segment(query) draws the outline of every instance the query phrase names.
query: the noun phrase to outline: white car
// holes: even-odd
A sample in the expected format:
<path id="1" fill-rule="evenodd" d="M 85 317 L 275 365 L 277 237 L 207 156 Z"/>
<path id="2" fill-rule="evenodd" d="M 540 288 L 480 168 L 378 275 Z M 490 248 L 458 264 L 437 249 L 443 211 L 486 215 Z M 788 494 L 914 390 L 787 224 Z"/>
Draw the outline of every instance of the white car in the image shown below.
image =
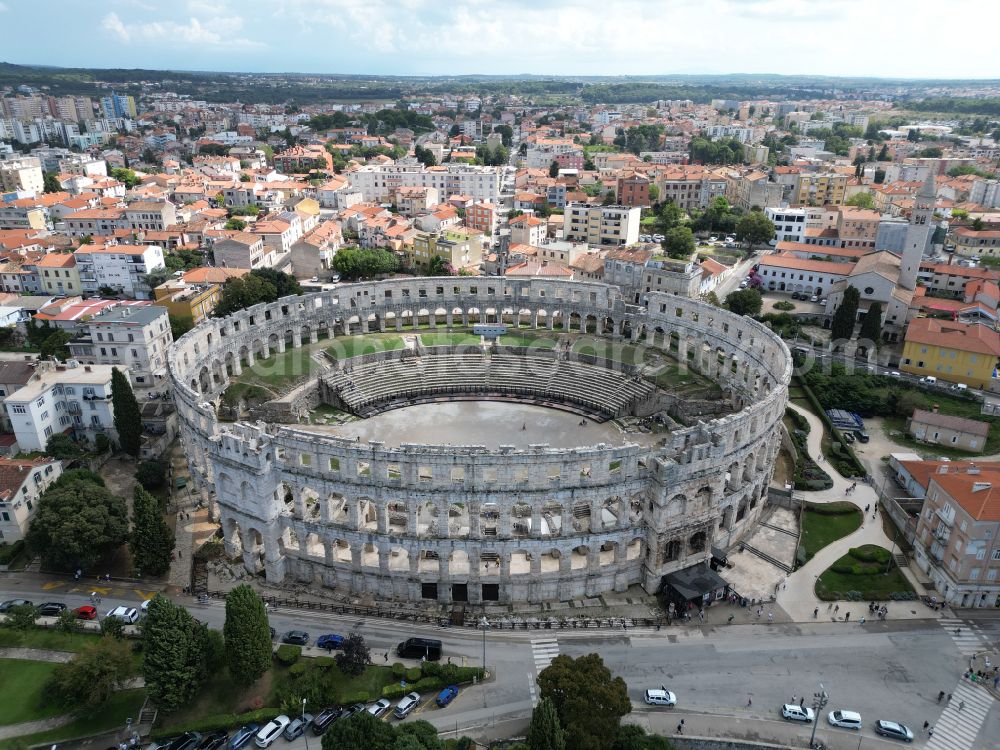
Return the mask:
<path id="1" fill-rule="evenodd" d="M 652 239 L 656 242 L 662 242 L 665 240 L 665 236 L 661 234 L 654 234 Z"/>
<path id="2" fill-rule="evenodd" d="M 845 710 L 836 710 L 828 712 L 828 721 L 830 725 L 848 729 L 861 729 L 861 715 L 856 712 Z"/>
<path id="3" fill-rule="evenodd" d="M 412 692 L 402 698 L 394 710 L 394 716 L 399 719 L 403 719 L 419 704 L 420 696 L 418 692 Z"/>
<path id="4" fill-rule="evenodd" d="M 377 718 L 383 715 L 391 706 L 391 700 L 384 698 L 375 702 L 366 709 L 368 713 Z"/>
<path id="5" fill-rule="evenodd" d="M 646 689 L 644 699 L 646 704 L 651 705 L 659 705 L 672 707 L 676 705 L 676 695 L 670 691 L 662 689 Z"/>
<path id="6" fill-rule="evenodd" d="M 812 722 L 815 716 L 812 708 L 793 704 L 783 704 L 781 712 L 783 718 L 793 721 Z"/>
<path id="7" fill-rule="evenodd" d="M 106 617 L 115 617 L 121 620 L 127 624 L 133 624 L 139 620 L 139 612 L 134 608 L 123 606 L 118 606 L 107 613 Z"/>
<path id="8" fill-rule="evenodd" d="M 279 715 L 266 724 L 256 735 L 255 740 L 255 744 L 261 748 L 266 748 L 276 740 L 283 733 L 285 729 L 291 722 L 290 718 L 285 715 Z"/>

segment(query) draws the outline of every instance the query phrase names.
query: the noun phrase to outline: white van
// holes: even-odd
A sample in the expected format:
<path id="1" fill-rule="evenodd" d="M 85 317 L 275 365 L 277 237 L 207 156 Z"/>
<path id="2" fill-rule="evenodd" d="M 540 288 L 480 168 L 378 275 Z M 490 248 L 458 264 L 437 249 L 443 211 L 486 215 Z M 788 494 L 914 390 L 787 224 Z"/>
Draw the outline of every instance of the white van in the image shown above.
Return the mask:
<path id="1" fill-rule="evenodd" d="M 959 391 L 967 391 L 968 389 L 967 384 L 961 383 L 957 383 L 952 386 L 952 390 Z"/>
<path id="2" fill-rule="evenodd" d="M 861 729 L 861 715 L 856 712 L 845 710 L 834 710 L 828 713 L 828 721 L 831 725 L 847 729 Z"/>
<path id="3" fill-rule="evenodd" d="M 645 703 L 651 705 L 657 705 L 674 707 L 676 703 L 676 696 L 672 692 L 661 689 L 647 689 L 645 692 Z"/>
<path id="4" fill-rule="evenodd" d="M 925 376 L 920 379 L 920 383 L 933 385 L 937 383 L 937 378 L 934 376 Z"/>

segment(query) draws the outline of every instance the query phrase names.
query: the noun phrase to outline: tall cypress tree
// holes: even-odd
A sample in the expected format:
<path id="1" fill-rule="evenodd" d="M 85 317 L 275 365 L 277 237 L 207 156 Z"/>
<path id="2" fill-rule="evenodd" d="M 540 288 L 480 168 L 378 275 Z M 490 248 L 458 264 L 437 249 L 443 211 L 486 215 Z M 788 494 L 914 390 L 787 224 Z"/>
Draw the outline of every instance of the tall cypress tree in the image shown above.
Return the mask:
<path id="1" fill-rule="evenodd" d="M 249 585 L 241 584 L 233 589 L 227 597 L 224 630 L 226 657 L 230 675 L 238 685 L 249 685 L 258 679 L 270 668 L 272 659 L 272 645 L 269 626 L 263 602 L 260 597 Z"/>
<path id="2" fill-rule="evenodd" d="M 194 619 L 184 607 L 158 595 L 151 601 L 147 616 L 140 625 L 144 658 L 142 666 L 142 672 L 150 698 L 162 710 L 169 713 L 186 704 L 195 696 L 207 673 L 206 659 L 207 633 L 205 626 Z"/>
<path id="3" fill-rule="evenodd" d="M 134 457 L 138 456 L 140 451 L 142 430 L 141 421 L 141 414 L 139 406 L 126 375 L 117 368 L 113 368 L 112 375 L 112 399 L 115 427 L 118 434 L 121 449 Z"/>
<path id="4" fill-rule="evenodd" d="M 130 546 L 135 567 L 147 574 L 160 575 L 169 570 L 175 540 L 174 533 L 164 521 L 156 498 L 137 483 L 134 491 L 133 514 L 133 527 L 130 539 Z"/>
<path id="5" fill-rule="evenodd" d="M 831 339 L 834 343 L 839 340 L 849 340 L 853 338 L 855 325 L 860 297 L 858 290 L 852 286 L 848 286 L 843 295 L 842 302 L 835 312 L 831 324 Z"/>
<path id="6" fill-rule="evenodd" d="M 533 711 L 527 737 L 527 743 L 529 750 L 566 750 L 565 733 L 561 725 L 554 705 L 551 699 L 543 697 Z"/>
<path id="7" fill-rule="evenodd" d="M 871 305 L 862 322 L 859 337 L 860 340 L 871 340 L 876 348 L 881 343 L 882 320 L 881 322 L 882 308 L 881 303 L 875 301 Z"/>

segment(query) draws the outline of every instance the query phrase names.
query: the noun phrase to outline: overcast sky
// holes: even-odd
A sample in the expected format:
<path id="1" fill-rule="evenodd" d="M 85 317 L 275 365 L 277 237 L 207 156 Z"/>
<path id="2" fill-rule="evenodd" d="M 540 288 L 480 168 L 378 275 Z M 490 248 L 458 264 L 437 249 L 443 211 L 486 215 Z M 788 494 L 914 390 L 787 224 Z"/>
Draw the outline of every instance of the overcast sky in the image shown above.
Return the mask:
<path id="1" fill-rule="evenodd" d="M 101 0 L 0 0 L 0 59 L 10 62 L 67 66 L 433 75 L 472 73 L 590 75 L 698 73 L 765 73 L 949 78 L 1000 78 L 1000 56 L 996 53 L 995 34 L 1000 25 L 1000 3 L 989 0 L 717 0 L 331 0 Z"/>

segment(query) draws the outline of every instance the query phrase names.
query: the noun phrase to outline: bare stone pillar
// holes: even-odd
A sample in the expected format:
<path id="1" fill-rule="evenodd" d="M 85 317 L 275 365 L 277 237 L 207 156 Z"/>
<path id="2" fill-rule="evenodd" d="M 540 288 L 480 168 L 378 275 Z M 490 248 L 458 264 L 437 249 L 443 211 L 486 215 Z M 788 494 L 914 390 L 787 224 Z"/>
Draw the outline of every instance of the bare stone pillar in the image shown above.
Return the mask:
<path id="1" fill-rule="evenodd" d="M 335 565 L 336 559 L 336 544 L 334 540 L 328 539 L 323 540 L 325 566 L 331 567 Z"/>
<path id="2" fill-rule="evenodd" d="M 407 507 L 406 511 L 407 515 L 407 534 L 414 536 L 418 536 L 418 506 L 411 502 Z"/>
<path id="3" fill-rule="evenodd" d="M 284 353 L 286 349 L 286 345 L 285 341 L 284 336 L 279 336 L 277 342 L 277 347 L 278 353 Z"/>
<path id="4" fill-rule="evenodd" d="M 590 529 L 592 533 L 597 533 L 601 531 L 603 527 L 601 516 L 602 503 L 598 500 L 592 500 L 590 504 Z"/>
<path id="5" fill-rule="evenodd" d="M 301 329 L 295 328 L 297 329 L 293 329 L 292 336 L 292 344 L 293 348 L 300 348 L 302 345 Z"/>
<path id="6" fill-rule="evenodd" d="M 438 513 L 437 536 L 444 538 L 450 537 L 449 518 L 449 502 L 441 500 L 436 505 Z"/>
<path id="7" fill-rule="evenodd" d="M 360 500 L 356 498 L 349 498 L 347 502 L 348 516 L 348 523 L 350 528 L 354 530 L 359 530 L 361 527 Z"/>
<path id="8" fill-rule="evenodd" d="M 255 360 L 255 356 L 252 347 L 248 347 L 247 352 L 247 367 L 253 367 Z"/>
<path id="9" fill-rule="evenodd" d="M 312 327 L 310 330 L 310 344 L 314 344 L 318 342 L 318 331 L 316 327 Z"/>
<path id="10" fill-rule="evenodd" d="M 385 500 L 375 502 L 376 514 L 377 532 L 380 534 L 387 534 L 389 525 L 388 522 L 388 504 Z"/>

